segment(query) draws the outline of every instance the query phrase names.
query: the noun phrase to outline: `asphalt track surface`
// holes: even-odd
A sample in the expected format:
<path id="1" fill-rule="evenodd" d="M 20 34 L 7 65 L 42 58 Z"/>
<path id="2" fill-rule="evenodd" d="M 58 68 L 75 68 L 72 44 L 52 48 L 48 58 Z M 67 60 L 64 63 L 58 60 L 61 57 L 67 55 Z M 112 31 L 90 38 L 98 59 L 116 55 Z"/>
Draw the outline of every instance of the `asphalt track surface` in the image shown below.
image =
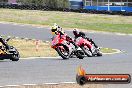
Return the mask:
<path id="1" fill-rule="evenodd" d="M 105 74 L 112 74 L 110 73 L 117 74 L 128 74 L 132 75 L 132 36 L 124 35 L 107 34 L 99 33 L 87 33 L 87 37 L 88 36 L 94 39 L 99 46 L 104 47 L 120 49 L 123 53 L 108 55 L 104 55 L 101 57 L 86 57 L 82 60 L 77 59 L 77 58 L 66 60 L 62 60 L 61 58 L 35 59 L 30 59 L 24 60 L 22 59 L 17 62 L 13 62 L 9 60 L 0 61 L 0 86 L 8 85 L 12 85 L 31 84 L 38 84 L 49 83 L 68 82 L 76 82 L 75 78 L 76 76 L 77 71 L 77 67 L 81 65 L 85 69 L 87 73 L 91 73 L 91 74 L 95 73 L 100 74 L 100 73 Z M 29 38 L 45 40 L 48 41 L 51 37 L 50 32 L 48 28 L 40 28 L 27 25 L 20 25 L 6 24 L 0 23 L 0 35 L 8 35 L 12 36 Z M 106 84 L 105 83 L 104 88 L 132 88 L 132 83 L 129 84 Z M 72 36 L 72 32 L 67 32 L 68 34 Z"/>

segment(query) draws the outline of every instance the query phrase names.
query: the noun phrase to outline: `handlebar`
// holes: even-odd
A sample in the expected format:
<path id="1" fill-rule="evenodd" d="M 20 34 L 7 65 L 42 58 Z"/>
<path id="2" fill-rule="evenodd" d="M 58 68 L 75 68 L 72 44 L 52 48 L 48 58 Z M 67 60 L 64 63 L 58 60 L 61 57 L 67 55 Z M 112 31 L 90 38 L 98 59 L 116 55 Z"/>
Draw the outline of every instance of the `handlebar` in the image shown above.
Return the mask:
<path id="1" fill-rule="evenodd" d="M 11 38 L 10 37 L 6 39 L 5 40 L 6 44 Z"/>

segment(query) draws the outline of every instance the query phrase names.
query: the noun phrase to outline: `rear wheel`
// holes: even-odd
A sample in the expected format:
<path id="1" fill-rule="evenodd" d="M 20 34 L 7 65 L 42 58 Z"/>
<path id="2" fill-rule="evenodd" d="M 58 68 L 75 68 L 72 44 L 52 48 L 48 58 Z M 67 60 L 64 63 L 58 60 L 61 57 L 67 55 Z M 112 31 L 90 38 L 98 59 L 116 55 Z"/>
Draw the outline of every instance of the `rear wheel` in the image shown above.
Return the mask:
<path id="1" fill-rule="evenodd" d="M 83 57 L 84 53 L 83 51 L 76 51 L 76 54 L 77 58 L 82 59 L 84 58 L 84 55 Z"/>
<path id="2" fill-rule="evenodd" d="M 62 45 L 60 46 L 62 47 L 57 47 L 56 50 L 60 56 L 64 59 L 69 59 L 69 55 L 70 57 L 69 52 L 69 51 L 66 46 Z"/>
<path id="3" fill-rule="evenodd" d="M 78 76 L 77 74 L 76 79 L 77 83 L 80 85 L 84 85 L 86 82 L 87 81 L 85 77 L 83 76 Z"/>
<path id="4" fill-rule="evenodd" d="M 85 56 L 80 56 L 82 55 L 78 56 L 79 59 L 83 59 L 84 57 Z"/>
<path id="5" fill-rule="evenodd" d="M 86 47 L 82 46 L 84 47 L 81 47 L 84 52 L 88 57 L 92 57 L 93 56 L 91 51 L 90 50 L 86 45 Z"/>

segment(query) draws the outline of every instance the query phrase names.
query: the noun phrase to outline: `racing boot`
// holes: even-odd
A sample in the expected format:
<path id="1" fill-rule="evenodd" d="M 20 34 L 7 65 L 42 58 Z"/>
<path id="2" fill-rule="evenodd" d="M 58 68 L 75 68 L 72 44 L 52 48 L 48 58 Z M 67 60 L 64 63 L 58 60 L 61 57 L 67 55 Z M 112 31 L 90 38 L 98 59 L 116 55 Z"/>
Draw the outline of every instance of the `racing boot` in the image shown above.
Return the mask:
<path id="1" fill-rule="evenodd" d="M 93 46 L 91 49 L 92 54 L 94 55 L 96 50 Z"/>

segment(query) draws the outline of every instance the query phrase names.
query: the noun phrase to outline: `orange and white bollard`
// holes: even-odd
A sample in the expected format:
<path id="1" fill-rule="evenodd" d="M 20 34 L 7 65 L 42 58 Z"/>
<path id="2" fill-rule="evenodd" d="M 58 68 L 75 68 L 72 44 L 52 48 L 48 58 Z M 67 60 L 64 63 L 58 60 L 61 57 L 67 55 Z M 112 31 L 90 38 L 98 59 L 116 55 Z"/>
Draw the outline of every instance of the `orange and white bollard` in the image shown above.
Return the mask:
<path id="1" fill-rule="evenodd" d="M 36 48 L 37 53 L 39 49 L 39 40 L 36 40 L 35 42 Z"/>

